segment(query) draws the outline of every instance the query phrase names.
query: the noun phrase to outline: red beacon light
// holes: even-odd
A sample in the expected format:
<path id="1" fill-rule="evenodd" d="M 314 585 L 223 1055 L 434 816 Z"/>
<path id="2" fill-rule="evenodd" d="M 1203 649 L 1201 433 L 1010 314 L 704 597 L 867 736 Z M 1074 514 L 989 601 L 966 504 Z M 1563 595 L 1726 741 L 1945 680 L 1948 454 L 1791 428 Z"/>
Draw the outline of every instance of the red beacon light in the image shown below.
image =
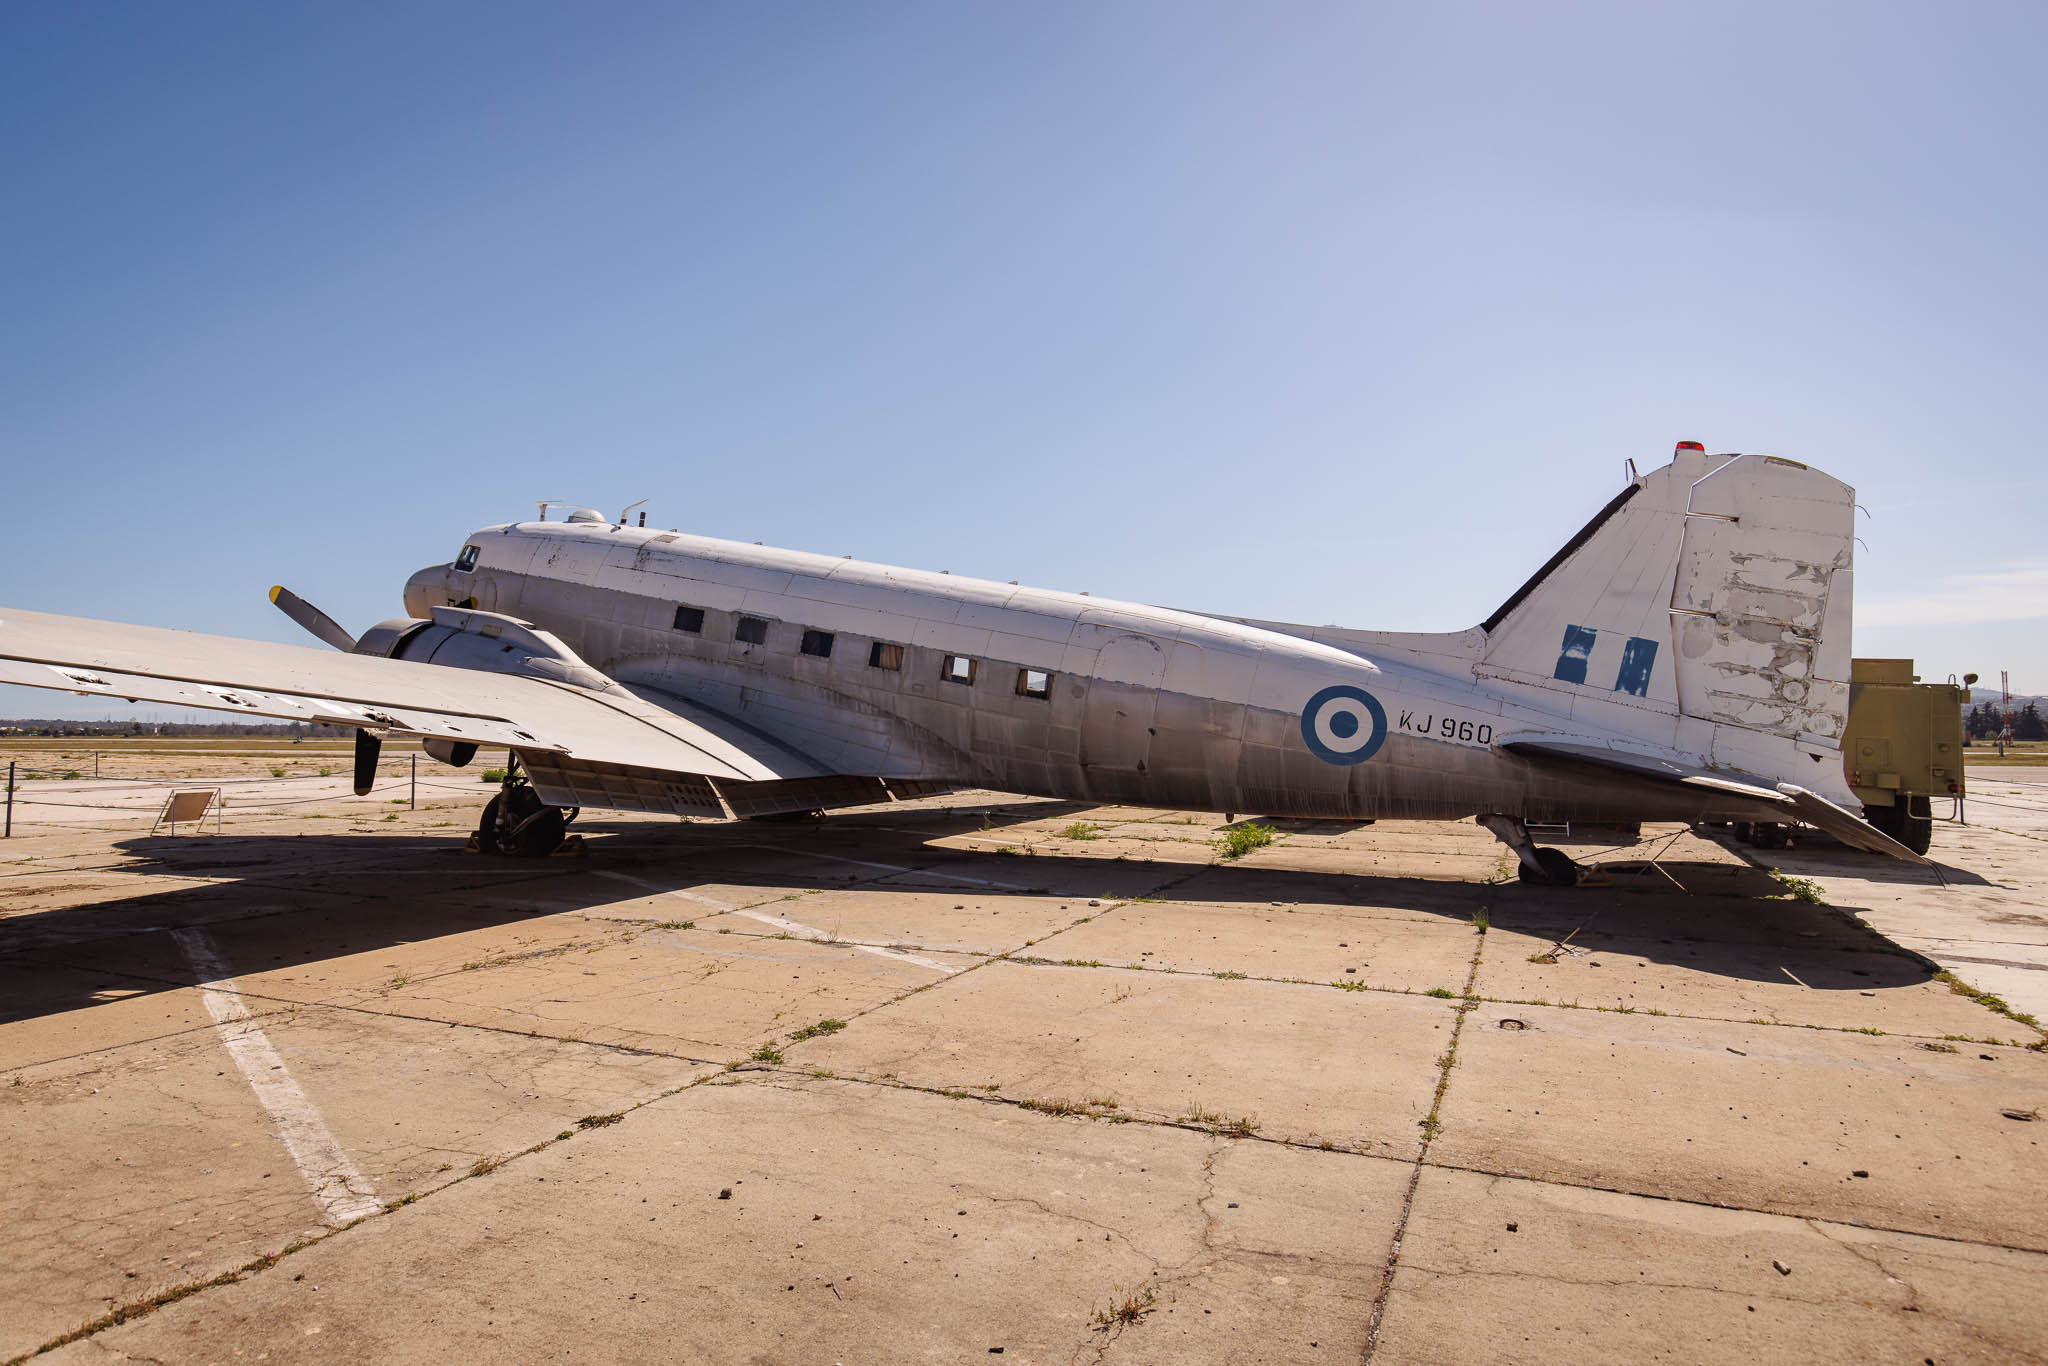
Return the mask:
<path id="1" fill-rule="evenodd" d="M 1676 445 L 1676 452 L 1692 451 L 1704 453 L 1704 447 L 1702 443 L 1695 441 L 1679 441 Z"/>

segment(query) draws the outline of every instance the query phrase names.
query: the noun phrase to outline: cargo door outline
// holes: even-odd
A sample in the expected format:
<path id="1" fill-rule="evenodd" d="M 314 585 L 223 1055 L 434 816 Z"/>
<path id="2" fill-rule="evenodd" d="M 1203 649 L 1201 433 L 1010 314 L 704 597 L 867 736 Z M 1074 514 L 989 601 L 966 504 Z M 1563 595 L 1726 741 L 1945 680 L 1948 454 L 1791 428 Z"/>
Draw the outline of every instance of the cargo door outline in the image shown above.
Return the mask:
<path id="1" fill-rule="evenodd" d="M 1094 678 L 1089 682 L 1081 729 L 1080 760 L 1084 769 L 1143 773 L 1148 758 L 1158 694 L 1166 669 L 1166 642 L 1132 631 L 1114 636 L 1099 648 Z"/>

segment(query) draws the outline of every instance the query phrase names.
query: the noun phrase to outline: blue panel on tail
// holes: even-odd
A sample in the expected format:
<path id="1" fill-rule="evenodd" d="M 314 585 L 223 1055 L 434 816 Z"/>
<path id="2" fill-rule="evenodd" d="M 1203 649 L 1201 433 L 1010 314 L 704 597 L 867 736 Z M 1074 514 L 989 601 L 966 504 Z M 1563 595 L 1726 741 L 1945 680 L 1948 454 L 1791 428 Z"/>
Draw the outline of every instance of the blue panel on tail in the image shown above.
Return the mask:
<path id="1" fill-rule="evenodd" d="M 1598 636 L 1594 629 L 1568 624 L 1565 628 L 1559 658 L 1554 671 L 1554 678 L 1570 683 L 1585 684 L 1588 662 Z"/>
<path id="2" fill-rule="evenodd" d="M 1657 642 L 1651 639 L 1630 637 L 1625 645 L 1614 690 L 1640 697 L 1646 696 L 1658 647 Z"/>

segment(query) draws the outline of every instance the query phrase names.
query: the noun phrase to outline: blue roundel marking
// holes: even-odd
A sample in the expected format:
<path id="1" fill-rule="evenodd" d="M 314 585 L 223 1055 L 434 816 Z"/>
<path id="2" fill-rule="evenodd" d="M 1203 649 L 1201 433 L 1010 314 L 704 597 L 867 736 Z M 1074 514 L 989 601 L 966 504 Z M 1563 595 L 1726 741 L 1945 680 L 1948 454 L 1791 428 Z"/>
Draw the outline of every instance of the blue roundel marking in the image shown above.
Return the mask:
<path id="1" fill-rule="evenodd" d="M 1371 694 L 1356 686 L 1340 684 L 1324 688 L 1311 697 L 1302 712 L 1301 733 L 1310 751 L 1327 763 L 1351 766 L 1371 758 L 1386 740 L 1388 722 L 1383 707 Z"/>

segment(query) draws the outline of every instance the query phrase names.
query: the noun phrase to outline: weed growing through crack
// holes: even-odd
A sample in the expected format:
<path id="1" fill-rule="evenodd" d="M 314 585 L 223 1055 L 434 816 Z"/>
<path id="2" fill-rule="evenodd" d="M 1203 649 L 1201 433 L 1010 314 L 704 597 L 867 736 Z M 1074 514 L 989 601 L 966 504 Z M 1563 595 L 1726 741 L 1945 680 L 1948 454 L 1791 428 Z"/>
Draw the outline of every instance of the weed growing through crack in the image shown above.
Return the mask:
<path id="1" fill-rule="evenodd" d="M 784 1060 L 784 1056 L 780 1050 L 771 1045 L 764 1045 L 749 1055 L 749 1060 L 771 1064 L 779 1064 Z"/>
<path id="2" fill-rule="evenodd" d="M 1059 837 L 1074 840 L 1092 840 L 1102 838 L 1102 827 L 1096 824 L 1076 820 L 1058 832 Z"/>
<path id="3" fill-rule="evenodd" d="M 1221 860 L 1232 861 L 1273 843 L 1277 833 L 1273 827 L 1257 822 L 1249 822 L 1226 830 L 1213 844 Z"/>
<path id="4" fill-rule="evenodd" d="M 1092 1321 L 1095 1330 L 1107 1333 L 1115 1333 L 1136 1324 L 1156 1307 L 1158 1299 L 1157 1287 L 1147 1286 L 1139 1291 L 1126 1294 L 1120 1301 L 1113 1297 L 1109 1305 L 1095 1312 Z"/>
<path id="5" fill-rule="evenodd" d="M 1429 997 L 1443 999 L 1451 999 L 1455 998 L 1455 993 L 1448 989 L 1440 987 L 1434 987 L 1423 993 Z"/>
<path id="6" fill-rule="evenodd" d="M 1255 1116 L 1249 1115 L 1232 1118 L 1216 1112 L 1207 1111 L 1197 1102 L 1190 1102 L 1185 1113 L 1179 1118 L 1181 1123 L 1204 1128 L 1214 1135 L 1240 1137 L 1251 1137 L 1261 1127 Z"/>
<path id="7" fill-rule="evenodd" d="M 609 1126 L 620 1122 L 624 1117 L 624 1112 L 614 1112 L 585 1116 L 577 1121 L 577 1127 L 585 1130 Z"/>
<path id="8" fill-rule="evenodd" d="M 1332 980 L 1329 985 L 1341 990 L 1359 992 L 1365 991 L 1367 987 L 1364 982 L 1355 980 Z"/>
<path id="9" fill-rule="evenodd" d="M 832 1034 L 847 1027 L 846 1022 L 835 1019 L 827 1019 L 798 1029 L 787 1036 L 793 1042 L 800 1042 L 812 1038 Z"/>
<path id="10" fill-rule="evenodd" d="M 1774 869 L 1769 875 L 1786 888 L 1786 893 L 1790 898 L 1811 904 L 1825 905 L 1824 890 L 1821 885 L 1809 879 L 1788 875 Z"/>
<path id="11" fill-rule="evenodd" d="M 1490 912 L 1486 909 L 1482 909 L 1475 912 L 1472 917 L 1472 923 L 1479 933 L 1483 935 L 1489 931 L 1491 923 Z"/>
<path id="12" fill-rule="evenodd" d="M 1246 973 L 1235 971 L 1216 971 L 1212 975 L 1218 979 L 1231 980 L 1244 980 L 1248 977 Z"/>
<path id="13" fill-rule="evenodd" d="M 2028 1013 L 2016 1011 L 2002 998 L 1971 986 L 1955 976 L 1952 972 L 1944 970 L 1934 973 L 1931 980 L 1942 982 L 1948 986 L 1952 992 L 1964 996 L 1993 1011 L 2026 1025 L 2039 1028 L 2039 1023 L 2035 1017 Z"/>

